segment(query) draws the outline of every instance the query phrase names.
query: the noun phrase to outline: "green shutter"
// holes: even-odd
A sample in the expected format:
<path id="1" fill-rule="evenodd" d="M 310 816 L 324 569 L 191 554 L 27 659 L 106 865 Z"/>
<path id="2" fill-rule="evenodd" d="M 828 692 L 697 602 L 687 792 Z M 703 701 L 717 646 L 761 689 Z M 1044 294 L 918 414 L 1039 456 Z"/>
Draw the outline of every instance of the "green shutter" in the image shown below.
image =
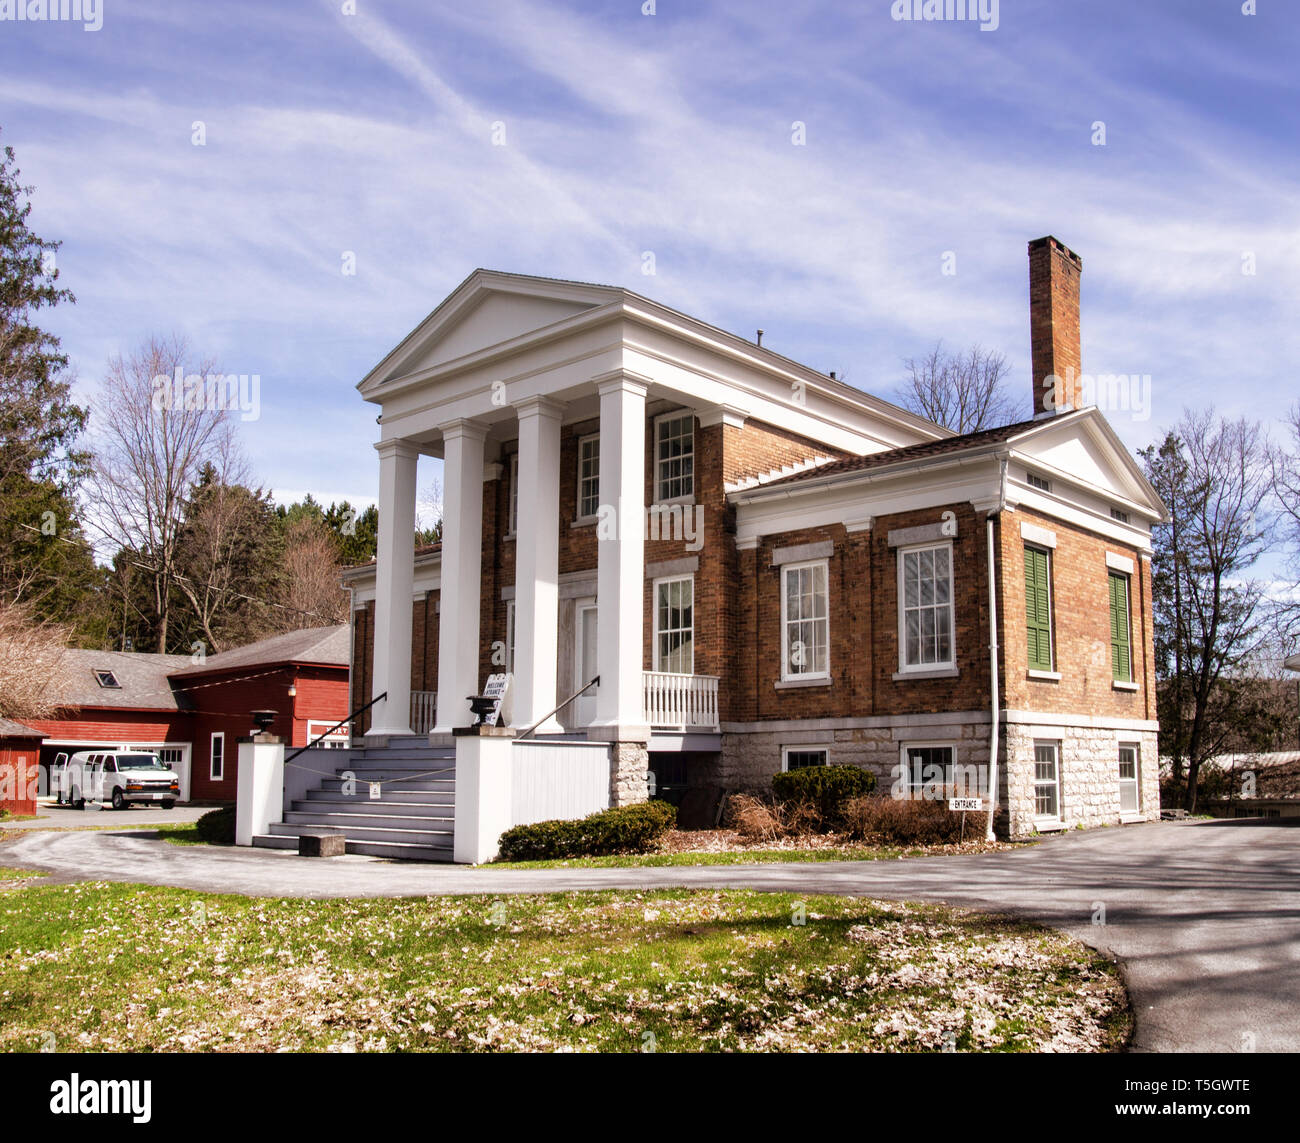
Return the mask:
<path id="1" fill-rule="evenodd" d="M 1109 578 L 1109 604 L 1113 678 L 1120 681 L 1131 681 L 1128 579 L 1123 575 L 1110 573 Z"/>
<path id="2" fill-rule="evenodd" d="M 1024 549 L 1025 565 L 1027 630 L 1028 636 L 1028 665 L 1031 670 L 1052 671 L 1051 624 L 1049 586 L 1048 553 L 1039 549 L 1028 547 Z"/>

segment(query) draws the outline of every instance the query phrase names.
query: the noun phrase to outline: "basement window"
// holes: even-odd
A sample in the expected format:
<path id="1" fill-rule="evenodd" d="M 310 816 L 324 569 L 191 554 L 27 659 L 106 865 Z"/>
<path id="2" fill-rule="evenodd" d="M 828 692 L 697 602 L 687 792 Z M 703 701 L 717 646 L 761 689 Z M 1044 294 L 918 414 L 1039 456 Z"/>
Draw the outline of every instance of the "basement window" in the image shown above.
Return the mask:
<path id="1" fill-rule="evenodd" d="M 111 689 L 120 689 L 121 685 L 111 670 L 95 670 L 94 673 L 98 683 L 102 688 Z"/>
<path id="2" fill-rule="evenodd" d="M 1051 492 L 1051 484 L 1049 480 L 1033 472 L 1027 473 L 1027 481 L 1029 485 L 1043 491 L 1047 492 Z"/>

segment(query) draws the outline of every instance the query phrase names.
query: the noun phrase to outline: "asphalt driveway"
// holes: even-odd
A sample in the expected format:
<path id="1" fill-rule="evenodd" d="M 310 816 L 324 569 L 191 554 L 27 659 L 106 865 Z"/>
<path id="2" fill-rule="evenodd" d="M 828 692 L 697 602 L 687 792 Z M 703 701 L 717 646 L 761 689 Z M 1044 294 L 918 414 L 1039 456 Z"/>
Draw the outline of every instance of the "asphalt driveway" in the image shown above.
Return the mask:
<path id="1" fill-rule="evenodd" d="M 142 830 L 143 819 L 131 834 L 28 832 L 0 844 L 0 864 L 47 870 L 60 878 L 121 880 L 223 893 L 296 897 L 393 896 L 567 891 L 580 889 L 731 888 L 944 901 L 1024 916 L 1050 924 L 1121 960 L 1137 1014 L 1136 1051 L 1300 1051 L 1300 825 L 1258 820 L 1146 824 L 1074 833 L 1014 852 L 898 861 L 608 869 L 503 870 L 386 862 L 360 857 L 306 860 L 282 851 L 173 846 Z"/>

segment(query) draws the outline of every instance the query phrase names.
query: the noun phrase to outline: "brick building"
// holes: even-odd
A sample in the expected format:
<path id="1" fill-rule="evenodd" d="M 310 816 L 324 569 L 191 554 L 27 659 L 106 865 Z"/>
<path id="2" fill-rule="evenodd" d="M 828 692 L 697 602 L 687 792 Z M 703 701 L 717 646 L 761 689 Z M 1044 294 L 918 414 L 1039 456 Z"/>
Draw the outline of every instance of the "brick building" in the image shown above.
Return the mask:
<path id="1" fill-rule="evenodd" d="M 987 792 L 991 741 L 998 743 L 998 824 L 1011 835 L 1159 816 L 1149 534 L 1165 510 L 1100 411 L 1082 405 L 1078 257 L 1050 237 L 1029 244 L 1033 418 L 962 436 L 782 356 L 623 289 L 477 270 L 360 383 L 362 396 L 382 406 L 379 559 L 344 574 L 352 595 L 352 707 L 386 694 L 362 728 L 375 738 L 430 732 L 432 743 L 471 720 L 468 702 L 490 672 L 513 672 L 506 717 L 517 729 L 611 741 L 613 799 L 645 798 L 649 771 L 658 790 L 689 785 L 759 787 L 781 768 L 830 763 L 865 765 L 900 796 L 930 796 L 941 782 Z M 411 527 L 418 455 L 444 458 L 444 543 L 416 551 Z"/>

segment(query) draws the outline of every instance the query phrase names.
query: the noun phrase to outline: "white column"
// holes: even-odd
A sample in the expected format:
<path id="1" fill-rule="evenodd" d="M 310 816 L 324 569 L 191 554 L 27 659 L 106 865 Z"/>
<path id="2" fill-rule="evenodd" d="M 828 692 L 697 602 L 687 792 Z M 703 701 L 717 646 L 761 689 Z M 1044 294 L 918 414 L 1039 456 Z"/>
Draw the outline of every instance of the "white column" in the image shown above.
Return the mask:
<path id="1" fill-rule="evenodd" d="M 518 491 L 516 538 L 516 589 L 513 724 L 527 729 L 552 711 L 557 701 L 558 577 L 560 430 L 562 405 L 536 396 L 518 405 L 519 428 Z M 558 732 L 562 729 L 553 716 L 537 728 L 541 732 Z"/>
<path id="2" fill-rule="evenodd" d="M 449 733 L 455 726 L 466 726 L 474 722 L 467 696 L 480 693 L 479 662 L 482 518 L 485 428 L 466 419 L 441 426 L 444 440 L 443 517 L 441 575 L 440 579 L 437 714 L 436 733 Z"/>
<path id="3" fill-rule="evenodd" d="M 413 575 L 416 483 L 418 448 L 408 441 L 394 439 L 380 442 L 375 446 L 380 456 L 379 528 L 376 567 L 376 591 L 373 698 L 386 693 L 388 697 L 372 708 L 370 735 L 411 735 L 410 717 Z"/>
<path id="4" fill-rule="evenodd" d="M 598 524 L 598 616 L 597 657 L 600 681 L 594 726 L 600 737 L 621 740 L 644 739 L 648 734 L 642 704 L 645 483 L 645 406 L 648 381 L 621 370 L 596 379 L 600 400 L 600 503 Z"/>

